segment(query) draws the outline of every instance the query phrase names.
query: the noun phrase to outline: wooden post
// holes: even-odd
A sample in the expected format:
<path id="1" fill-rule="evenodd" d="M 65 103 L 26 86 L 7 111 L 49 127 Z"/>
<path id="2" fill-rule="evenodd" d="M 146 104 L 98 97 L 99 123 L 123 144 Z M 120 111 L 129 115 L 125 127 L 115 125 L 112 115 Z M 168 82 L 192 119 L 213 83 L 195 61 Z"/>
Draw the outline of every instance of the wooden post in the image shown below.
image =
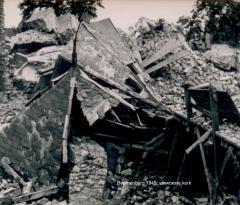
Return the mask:
<path id="1" fill-rule="evenodd" d="M 182 175 L 183 169 L 185 164 L 186 156 L 187 156 L 184 152 L 184 154 L 180 168 L 179 173 L 177 179 L 177 181 L 178 183 Z"/>
<path id="2" fill-rule="evenodd" d="M 183 85 L 184 91 L 185 103 L 187 114 L 187 124 L 189 131 L 190 129 L 190 119 L 192 116 L 193 115 L 191 103 L 191 98 L 189 90 L 190 84 L 185 84 Z"/>
<path id="3" fill-rule="evenodd" d="M 222 177 L 227 163 L 229 159 L 230 158 L 233 151 L 233 147 L 228 147 L 228 148 L 225 155 L 222 165 L 220 169 L 219 175 L 219 179 L 220 181 Z"/>
<path id="4" fill-rule="evenodd" d="M 218 129 L 219 131 L 219 118 L 218 105 L 217 92 L 215 88 L 211 86 L 209 88 L 209 94 L 210 104 L 212 123 L 212 137 L 213 143 L 214 167 L 214 181 L 213 198 L 213 203 L 215 203 L 217 199 L 217 191 L 218 181 L 217 164 L 217 149 L 215 133 Z"/>
<path id="5" fill-rule="evenodd" d="M 167 167 L 167 171 L 169 172 L 171 164 L 173 152 L 175 146 L 177 141 L 178 133 L 180 131 L 177 130 L 174 135 L 174 137 L 172 142 L 171 149 L 169 155 L 168 163 Z"/>
<path id="6" fill-rule="evenodd" d="M 185 152 L 187 155 L 194 150 L 197 146 L 201 144 L 211 135 L 212 131 L 212 129 L 209 129 L 208 131 L 198 138 L 198 140 L 193 143 L 190 147 L 185 150 Z"/>
<path id="7" fill-rule="evenodd" d="M 68 100 L 68 106 L 67 113 L 65 117 L 65 119 L 63 135 L 62 140 L 63 138 L 62 147 L 62 154 L 63 152 L 62 160 L 63 164 L 69 163 L 68 162 L 68 150 L 67 146 L 69 130 L 69 125 L 70 119 L 72 108 L 72 103 L 74 94 L 75 86 L 75 77 L 72 77 L 70 81 L 70 92 Z"/>
<path id="8" fill-rule="evenodd" d="M 212 193 L 213 189 L 211 183 L 211 177 L 209 172 L 207 166 L 204 150 L 202 143 L 200 143 L 199 146 L 200 151 L 203 164 L 205 174 L 207 182 L 210 198 L 210 205 L 214 205 L 213 202 L 213 195 Z M 197 136 L 199 140 L 201 138 L 199 129 L 197 127 Z"/>
<path id="9" fill-rule="evenodd" d="M 209 88 L 210 105 L 210 106 L 212 118 L 212 124 L 214 135 L 215 133 L 215 131 L 219 130 L 219 119 L 218 104 L 217 93 L 216 88 L 215 88 L 211 86 Z"/>

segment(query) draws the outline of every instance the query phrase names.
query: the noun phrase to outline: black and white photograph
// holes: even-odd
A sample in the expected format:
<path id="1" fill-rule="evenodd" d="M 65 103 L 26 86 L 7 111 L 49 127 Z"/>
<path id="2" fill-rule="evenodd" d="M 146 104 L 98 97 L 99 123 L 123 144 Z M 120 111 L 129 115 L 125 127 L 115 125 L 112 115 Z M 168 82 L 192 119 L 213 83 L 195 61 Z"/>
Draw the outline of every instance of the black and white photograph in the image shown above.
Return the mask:
<path id="1" fill-rule="evenodd" d="M 0 0 L 0 205 L 171 205 L 240 205 L 240 0 Z"/>

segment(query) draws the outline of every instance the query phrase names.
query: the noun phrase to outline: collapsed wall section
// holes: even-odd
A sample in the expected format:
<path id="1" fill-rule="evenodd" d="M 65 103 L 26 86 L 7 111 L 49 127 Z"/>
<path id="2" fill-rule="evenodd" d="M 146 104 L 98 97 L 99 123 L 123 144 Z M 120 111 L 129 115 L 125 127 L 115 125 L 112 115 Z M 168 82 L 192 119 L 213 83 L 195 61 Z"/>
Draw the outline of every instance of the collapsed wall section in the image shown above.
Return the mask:
<path id="1" fill-rule="evenodd" d="M 67 77 L 61 81 L 54 87 L 39 99 L 35 100 L 24 113 L 19 116 L 11 125 L 5 128 L 0 134 L 0 158 L 7 157 L 10 159 L 12 167 L 19 172 L 19 173 L 28 177 L 38 177 L 39 182 L 43 184 L 47 184 L 50 182 L 56 182 L 60 165 L 62 154 L 61 148 L 62 144 L 62 135 L 64 124 L 64 119 L 67 112 L 68 102 L 68 97 L 70 89 L 69 82 L 69 78 Z"/>

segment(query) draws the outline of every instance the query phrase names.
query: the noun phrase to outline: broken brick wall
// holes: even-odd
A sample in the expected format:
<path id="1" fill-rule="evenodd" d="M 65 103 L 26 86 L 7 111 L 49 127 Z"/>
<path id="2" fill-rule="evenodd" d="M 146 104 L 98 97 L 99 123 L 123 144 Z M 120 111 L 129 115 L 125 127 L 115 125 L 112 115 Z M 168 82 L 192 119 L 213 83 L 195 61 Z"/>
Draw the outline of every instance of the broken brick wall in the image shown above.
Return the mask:
<path id="1" fill-rule="evenodd" d="M 33 177 L 37 176 L 40 183 L 46 184 L 49 182 L 56 182 L 62 156 L 62 136 L 64 124 L 64 119 L 67 112 L 69 89 L 69 77 L 60 82 L 43 96 L 39 99 L 35 100 L 23 114 L 22 114 L 13 122 L 0 133 L 0 157 L 8 157 L 12 164 L 13 168 L 17 170 L 21 175 L 27 174 L 28 177 Z"/>

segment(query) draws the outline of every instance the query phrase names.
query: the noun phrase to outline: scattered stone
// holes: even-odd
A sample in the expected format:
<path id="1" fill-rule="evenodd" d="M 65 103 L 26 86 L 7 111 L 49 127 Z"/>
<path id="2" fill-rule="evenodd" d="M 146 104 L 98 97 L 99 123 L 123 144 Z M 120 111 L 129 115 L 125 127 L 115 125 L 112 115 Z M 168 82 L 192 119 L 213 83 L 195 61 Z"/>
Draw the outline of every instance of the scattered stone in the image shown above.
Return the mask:
<path id="1" fill-rule="evenodd" d="M 46 8 L 48 9 L 35 10 L 29 19 L 20 23 L 19 28 L 21 31 L 34 30 L 42 32 L 51 32 L 55 29 L 56 25 L 56 16 L 54 10 L 51 8 Z"/>
<path id="2" fill-rule="evenodd" d="M 44 47 L 56 45 L 58 44 L 55 38 L 55 34 L 47 34 L 39 31 L 33 30 L 29 30 L 18 34 L 10 39 L 12 50 L 12 52 L 31 53 L 36 51 Z"/>
<path id="3" fill-rule="evenodd" d="M 133 172 L 133 170 L 129 168 L 121 171 L 121 175 L 126 176 L 132 176 Z"/>
<path id="4" fill-rule="evenodd" d="M 238 63 L 239 55 L 236 49 L 237 48 L 232 48 L 229 46 L 224 44 L 220 45 L 222 44 L 218 45 L 213 45 L 211 49 L 206 54 L 207 57 L 208 55 L 208 60 L 212 62 L 216 67 L 227 71 L 235 70 L 239 70 L 240 68 Z"/>

